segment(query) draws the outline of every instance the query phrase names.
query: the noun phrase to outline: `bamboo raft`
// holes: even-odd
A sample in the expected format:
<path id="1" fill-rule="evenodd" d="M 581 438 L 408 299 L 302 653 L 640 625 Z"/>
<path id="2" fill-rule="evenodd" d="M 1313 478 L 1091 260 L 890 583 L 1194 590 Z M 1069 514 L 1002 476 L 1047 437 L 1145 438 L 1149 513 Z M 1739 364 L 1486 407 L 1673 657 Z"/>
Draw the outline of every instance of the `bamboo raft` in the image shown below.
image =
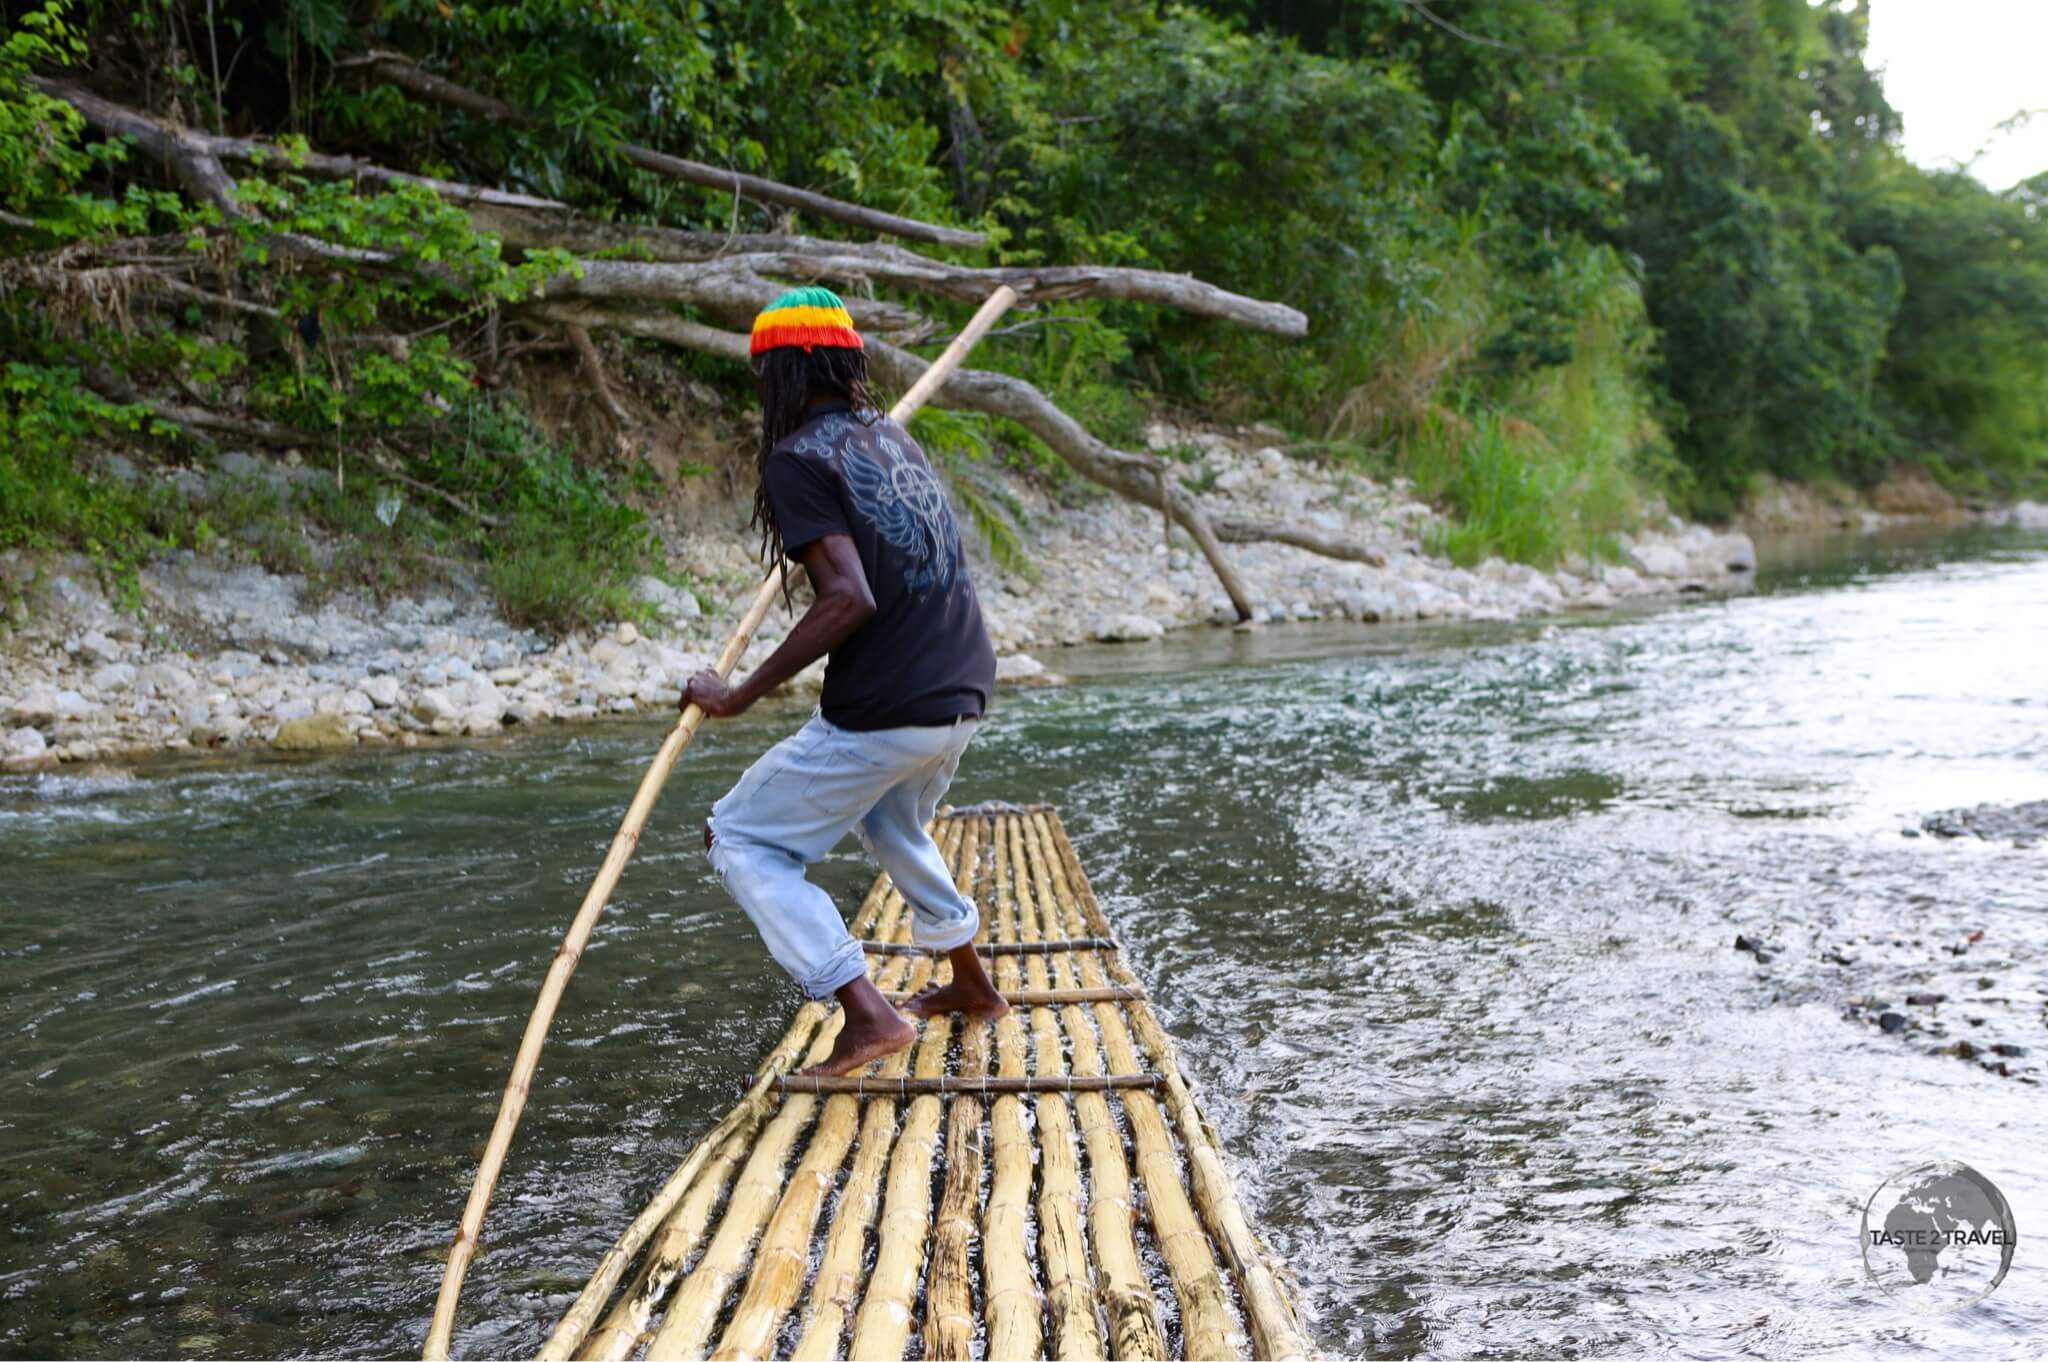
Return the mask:
<path id="1" fill-rule="evenodd" d="M 784 1076 L 827 1055 L 841 1023 L 838 1009 L 807 1001 L 760 1068 L 742 1101 L 703 1138 L 611 1249 L 538 1354 L 543 1359 L 801 1358 L 1299 1358 L 1310 1352 L 1287 1286 L 1241 1210 L 1216 1141 L 1179 1074 L 1172 1045 L 1119 951 L 1056 814 L 1046 807 L 986 806 L 942 813 L 934 832 L 961 889 L 979 903 L 992 976 L 1014 1007 L 994 1024 L 949 1017 L 924 1023 L 913 1046 L 842 1080 Z M 852 925 L 867 951 L 869 975 L 885 993 L 913 992 L 950 968 L 909 944 L 910 914 L 884 875 L 873 885 Z"/>

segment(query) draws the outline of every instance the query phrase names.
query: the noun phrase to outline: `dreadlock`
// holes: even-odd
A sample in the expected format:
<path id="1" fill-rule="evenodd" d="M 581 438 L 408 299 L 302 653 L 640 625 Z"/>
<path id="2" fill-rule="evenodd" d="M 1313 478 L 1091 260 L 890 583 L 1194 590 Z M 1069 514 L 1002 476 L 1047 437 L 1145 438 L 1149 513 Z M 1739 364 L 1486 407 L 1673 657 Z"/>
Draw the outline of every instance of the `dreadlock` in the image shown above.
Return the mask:
<path id="1" fill-rule="evenodd" d="M 775 447 L 805 424 L 813 399 L 837 397 L 851 405 L 857 419 L 872 422 L 878 409 L 868 382 L 865 355 L 858 349 L 823 345 L 810 349 L 784 345 L 754 355 L 752 365 L 762 412 L 761 440 L 757 457 L 757 479 L 750 526 L 761 531 L 761 554 L 766 561 L 781 572 L 785 605 L 790 604 L 789 577 L 781 533 L 765 484 L 765 468 Z"/>

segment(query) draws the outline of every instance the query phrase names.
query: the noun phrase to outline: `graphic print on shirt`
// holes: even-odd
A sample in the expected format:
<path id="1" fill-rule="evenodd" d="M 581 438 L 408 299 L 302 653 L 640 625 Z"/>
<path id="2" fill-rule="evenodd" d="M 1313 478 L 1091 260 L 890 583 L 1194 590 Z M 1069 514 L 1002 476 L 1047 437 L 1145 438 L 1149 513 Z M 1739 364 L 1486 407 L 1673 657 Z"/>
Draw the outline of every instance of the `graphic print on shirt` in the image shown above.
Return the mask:
<path id="1" fill-rule="evenodd" d="M 855 510 L 875 526 L 881 537 L 910 560 L 904 575 L 904 589 L 914 593 L 948 586 L 959 569 L 961 554 L 957 527 L 942 486 L 926 464 L 910 456 L 890 437 L 875 431 L 873 440 L 887 464 L 849 452 L 838 459 Z M 794 451 L 830 459 L 838 454 L 836 418 L 826 418 L 814 433 L 796 440 Z"/>

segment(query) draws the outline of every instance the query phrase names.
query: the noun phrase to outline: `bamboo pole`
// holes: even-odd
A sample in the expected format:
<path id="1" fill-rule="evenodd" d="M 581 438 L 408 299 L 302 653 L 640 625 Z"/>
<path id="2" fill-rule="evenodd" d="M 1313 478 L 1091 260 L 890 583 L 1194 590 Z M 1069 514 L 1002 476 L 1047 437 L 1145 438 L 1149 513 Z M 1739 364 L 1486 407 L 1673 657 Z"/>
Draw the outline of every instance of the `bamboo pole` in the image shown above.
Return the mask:
<path id="1" fill-rule="evenodd" d="M 861 1289 L 868 1232 L 880 1208 L 882 1180 L 897 1134 L 897 1106 L 891 1099 L 867 1101 L 855 1161 L 840 1195 L 808 1302 L 804 1329 L 792 1354 L 793 1362 L 813 1362 L 838 1356 L 839 1345 Z M 942 854 L 950 867 L 955 867 L 965 828 L 955 820 L 942 820 L 938 836 Z M 942 1037 L 933 1053 L 918 1048 L 920 1063 L 933 1072 L 944 1071 L 944 1042 Z M 901 1051 L 884 1061 L 881 1077 L 902 1074 L 910 1051 Z M 911 979 L 920 985 L 930 978 L 934 962 L 928 957 L 915 962 Z"/>
<path id="2" fill-rule="evenodd" d="M 983 1164 L 982 1103 L 976 1096 L 961 1096 L 949 1106 L 943 1192 L 932 1232 L 929 1267 L 925 1285 L 924 1357 L 939 1362 L 969 1362 L 975 1330 L 971 1254 L 978 1227 L 980 1181 Z M 963 1016 L 959 1063 L 961 1079 L 972 1084 L 986 1069 L 986 1022 Z"/>
<path id="3" fill-rule="evenodd" d="M 1129 1008 L 1132 1023 L 1163 1082 L 1166 1106 L 1172 1111 L 1190 1167 L 1196 1199 L 1237 1280 L 1262 1358 L 1295 1359 L 1310 1356 L 1308 1341 L 1287 1293 L 1281 1288 L 1268 1256 L 1245 1216 L 1213 1131 L 1201 1116 L 1179 1072 L 1174 1046 L 1147 1005 Z M 1056 812 L 1048 814 L 1074 898 L 1085 921 L 1098 930 L 1107 929 L 1106 921 Z M 1136 975 L 1121 957 L 1105 957 L 1112 976 L 1135 984 Z"/>
<path id="4" fill-rule="evenodd" d="M 1087 1153 L 1089 1181 L 1088 1233 L 1098 1276 L 1100 1298 L 1108 1316 L 1111 1354 L 1118 1359 L 1163 1359 L 1168 1356 L 1154 1297 L 1137 1255 L 1133 1191 L 1122 1137 L 1104 1095 L 1086 1092 L 1071 1099 Z M 1017 846 L 1031 872 L 1031 895 L 1043 931 L 1066 933 L 1040 846 L 1027 821 L 1018 819 Z M 1060 1012 L 1076 1075 L 1097 1076 L 1103 1072 L 1094 1026 L 1087 1011 L 1079 1004 L 1067 1004 Z M 1058 1071 L 1061 1048 L 1059 1037 L 1050 1026 L 1037 1022 L 1036 1052 L 1041 1073 Z M 1053 957 L 1058 983 L 1071 984 L 1074 972 L 1072 957 Z M 1056 1285 L 1056 1270 L 1048 1267 L 1048 1282 Z"/>
<path id="5" fill-rule="evenodd" d="M 1054 1356 L 1072 1362 L 1091 1362 L 1104 1356 L 1104 1345 L 1082 1227 L 1080 1168 L 1069 1099 L 1056 1093 L 1056 1084 L 1073 1078 L 1065 1070 L 1057 1013 L 1051 1006 L 1031 1008 L 1034 1076 L 1051 1086 L 1052 1095 L 1039 1095 L 1035 1106 L 1042 1173 L 1038 1197 L 1039 1249 L 1045 1285 L 1045 1303 L 1050 1315 Z M 1001 819 L 1000 843 L 1008 852 L 1020 938 L 1028 944 L 1040 938 L 1039 917 L 1030 895 L 1028 867 L 1016 815 Z M 1046 991 L 1050 980 L 1046 958 L 1035 956 L 1022 963 L 1032 989 Z"/>
<path id="6" fill-rule="evenodd" d="M 951 1104 L 947 1114 L 947 1140 L 943 1192 L 933 1229 L 925 1291 L 924 1356 L 937 1362 L 968 1362 L 975 1330 L 970 1252 L 978 1227 L 977 1215 L 983 1158 L 981 1101 L 971 1095 Z M 970 1086 L 983 1079 L 987 1066 L 986 1025 L 978 1019 L 960 1018 L 959 1081 Z M 982 893 L 978 933 L 993 941 L 1002 925 L 987 908 L 989 896 Z M 972 825 L 978 835 L 986 831 L 990 820 L 976 818 Z M 971 901 L 978 898 L 972 880 L 961 887 Z M 975 879 L 985 879 L 978 864 Z"/>
<path id="7" fill-rule="evenodd" d="M 1031 1140 L 1019 1097 L 1005 1094 L 992 1104 L 989 1120 L 992 1174 L 983 1223 L 984 1306 L 987 1323 L 986 1356 L 1034 1362 L 1041 1356 L 1043 1303 L 1034 1278 L 1028 1244 L 1033 1157 Z M 994 837 L 993 889 L 998 941 L 1014 944 L 1028 935 L 1016 910 L 1007 826 L 1011 820 L 998 815 L 992 820 Z M 1026 1034 L 1019 1012 L 1012 1010 L 995 1021 L 998 1078 L 1014 1082 L 1027 1081 Z M 1022 983 L 1021 955 L 1009 952 L 995 957 L 995 982 L 999 989 L 1016 992 Z"/>
<path id="8" fill-rule="evenodd" d="M 989 296 L 938 358 L 916 380 L 891 411 L 891 418 L 902 424 L 938 391 L 950 374 L 1003 314 L 1018 301 L 1018 294 L 1007 285 L 1001 285 Z"/>
<path id="9" fill-rule="evenodd" d="M 846 1355 L 855 1358 L 901 1358 L 921 1271 L 932 1166 L 942 1106 L 934 1096 L 915 1099 L 906 1115 L 890 1157 L 884 1208 L 878 1223 L 878 1251 L 853 1322 L 853 1341 Z M 934 1076 L 943 1071 L 951 1030 L 951 1017 L 928 1019 L 913 1067 L 918 1076 Z M 800 1346 L 802 1356 L 817 1355 Z"/>
<path id="10" fill-rule="evenodd" d="M 423 1351 L 425 1362 L 447 1358 L 462 1281 L 477 1247 L 484 1215 L 528 1096 L 547 1033 L 569 979 L 619 879 L 673 765 L 702 724 L 704 712 L 690 704 L 672 728 L 641 781 L 605 857 L 554 958 L 524 1032 L 504 1094 L 450 1251 Z M 1017 300 L 1017 293 L 1003 285 L 984 302 L 957 337 L 890 411 L 891 419 L 905 423 L 940 386 L 999 317 Z M 728 677 L 781 589 L 783 573 L 774 569 L 767 576 L 719 654 L 713 669 L 722 677 Z"/>
<path id="11" fill-rule="evenodd" d="M 938 1097 L 926 1095 L 912 1100 L 892 1157 L 875 1261 L 854 1324 L 849 1356 L 865 1360 L 902 1358 L 925 1254 L 931 1193 L 931 1162 L 942 1110 Z M 942 1016 L 925 1021 L 926 1035 L 914 1066 L 917 1077 L 936 1077 L 943 1072 L 953 1018 Z M 980 821 L 972 818 L 965 823 L 961 861 L 955 880 L 963 893 L 970 893 L 980 842 Z"/>
<path id="12" fill-rule="evenodd" d="M 860 1105 L 859 1096 L 835 1096 L 826 1102 L 803 1158 L 763 1234 L 747 1284 L 715 1352 L 715 1359 L 760 1359 L 771 1355 L 778 1327 L 797 1297 L 807 1269 L 807 1251 L 820 1209 L 854 1136 Z M 900 957 L 885 965 L 883 982 L 892 987 L 907 981 L 913 987 L 931 974 L 931 960 Z M 883 1058 L 878 1072 L 869 1081 L 885 1082 L 904 1073 L 911 1053 L 908 1047 Z M 950 862 L 960 840 L 958 832 L 941 836 L 941 854 Z M 905 912 L 900 937 L 909 935 L 909 914 Z"/>
<path id="13" fill-rule="evenodd" d="M 881 1180 L 896 1136 L 896 1103 L 885 1097 L 866 1101 L 853 1165 L 839 1199 L 807 1305 L 804 1329 L 792 1354 L 792 1359 L 819 1359 L 835 1357 L 846 1321 L 859 1294 L 866 1238 L 880 1205 Z M 888 1057 L 881 1068 L 881 1078 L 903 1074 L 911 1053 L 906 1049 Z M 920 985 L 931 977 L 931 961 L 922 959 L 913 965 L 911 980 Z"/>
<path id="14" fill-rule="evenodd" d="M 691 705 L 671 729 L 641 781 L 621 825 L 551 965 L 521 1041 L 502 1102 L 451 1248 L 423 1355 L 428 1362 L 446 1358 L 462 1280 L 477 1245 L 483 1217 L 531 1087 L 548 1028 L 571 975 L 639 837 L 668 773 L 703 721 L 703 711 Z M 729 674 L 775 598 L 772 580 L 763 584 L 718 656 L 714 669 L 722 676 Z"/>
<path id="15" fill-rule="evenodd" d="M 1244 1355 L 1242 1331 L 1237 1328 L 1204 1223 L 1197 1215 L 1182 1181 L 1181 1166 L 1159 1104 L 1149 1095 L 1128 1091 L 1121 1098 L 1132 1133 L 1134 1152 L 1156 1239 L 1179 1298 L 1182 1329 L 1182 1355 L 1191 1359 L 1236 1358 Z M 1097 1002 L 1093 1007 L 1105 1055 L 1112 1067 L 1128 1070 L 1136 1065 L 1131 1035 L 1118 1005 Z M 1031 818 L 1034 836 L 1041 841 L 1054 896 L 1071 928 L 1081 915 L 1061 865 L 1055 838 L 1043 814 Z M 1085 986 L 1099 986 L 1107 982 L 1100 959 L 1090 952 L 1079 956 L 1080 979 Z"/>

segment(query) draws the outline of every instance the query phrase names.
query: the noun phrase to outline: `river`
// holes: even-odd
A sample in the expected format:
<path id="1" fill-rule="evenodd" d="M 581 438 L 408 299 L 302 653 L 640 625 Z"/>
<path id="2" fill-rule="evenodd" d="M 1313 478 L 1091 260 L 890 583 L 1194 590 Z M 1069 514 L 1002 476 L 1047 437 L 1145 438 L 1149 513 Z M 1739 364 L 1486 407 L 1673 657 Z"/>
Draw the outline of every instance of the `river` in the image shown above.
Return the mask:
<path id="1" fill-rule="evenodd" d="M 1467 627 L 1312 625 L 1053 655 L 1079 685 L 1002 695 L 955 788 L 955 799 L 1053 800 L 1171 1028 L 1259 1223 L 1299 1280 L 1311 1330 L 1332 1355 L 1824 1356 L 1888 1349 L 2034 1354 L 2048 1337 L 2048 1277 L 2031 1260 L 2048 1217 L 2048 1107 L 2038 1080 L 2048 974 L 2048 851 L 1900 835 L 1930 811 L 2048 797 L 2048 536 L 1981 532 L 1904 542 L 1858 540 L 1766 568 L 1754 592 L 1617 616 Z M 136 774 L 0 780 L 0 1082 L 0 1352 L 16 1357 L 378 1355 L 417 1351 L 451 1231 L 535 987 L 659 733 L 646 724 L 312 761 L 167 762 Z M 700 857 L 700 812 L 796 714 L 787 708 L 712 728 L 685 757 L 569 991 L 468 1281 L 458 1354 L 532 1350 L 603 1248 L 737 1091 L 794 1000 Z M 1938 1319 L 1910 1315 L 1862 1279 L 1857 1213 L 1885 1176 L 1926 1153 L 1965 1159 L 2002 1188 L 2020 1223 L 2018 1268 L 1982 1306 Z M 1928 983 L 1971 996 L 1898 1036 L 1844 1014 Z M 2014 1048 L 2007 1077 L 1944 1052 L 1954 1030 Z M 851 843 L 816 872 L 844 903 L 869 877 Z M 1768 963 L 1732 948 L 1738 932 L 1769 942 Z"/>

